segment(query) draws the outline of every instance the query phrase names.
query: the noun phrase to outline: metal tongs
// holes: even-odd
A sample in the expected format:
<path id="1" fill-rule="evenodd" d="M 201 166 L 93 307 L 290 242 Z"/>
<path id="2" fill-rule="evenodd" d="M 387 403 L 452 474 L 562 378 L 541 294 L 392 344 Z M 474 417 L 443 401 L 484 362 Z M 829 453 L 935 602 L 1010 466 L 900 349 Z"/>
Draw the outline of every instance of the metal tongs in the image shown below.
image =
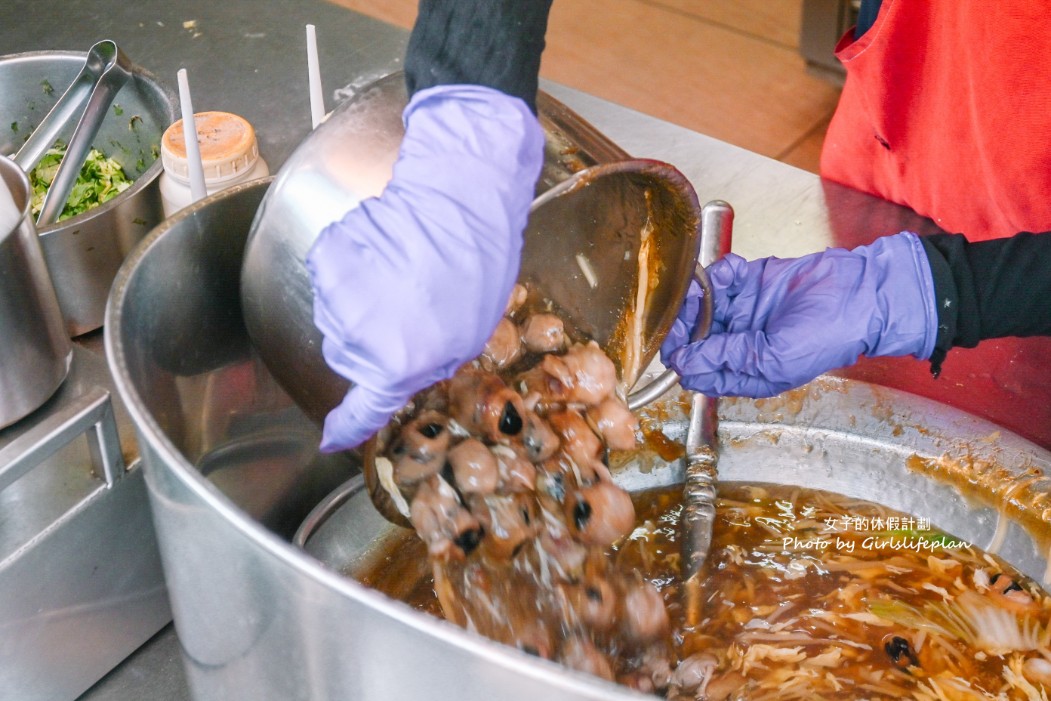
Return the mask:
<path id="1" fill-rule="evenodd" d="M 85 64 L 78 75 L 12 159 L 24 172 L 29 173 L 38 163 L 83 105 L 83 110 L 53 181 L 48 189 L 36 223 L 39 228 L 53 223 L 62 211 L 110 105 L 115 96 L 132 75 L 132 64 L 112 40 L 103 40 L 93 45 L 87 53 Z"/>
<path id="2" fill-rule="evenodd" d="M 718 449 L 717 437 L 718 421 L 718 399 L 696 392 L 692 396 L 690 416 L 685 447 L 685 468 L 682 517 L 682 573 L 687 624 L 696 625 L 700 619 L 702 604 L 700 594 L 701 574 L 710 551 L 715 513 Z M 731 250 L 733 209 L 727 202 L 717 200 L 707 203 L 702 210 L 699 267 L 706 268 Z M 709 319 L 696 325 L 692 342 L 703 341 L 710 331 L 711 323 Z M 705 295 L 711 296 L 711 289 L 705 289 Z M 708 279 L 699 274 L 697 279 Z"/>

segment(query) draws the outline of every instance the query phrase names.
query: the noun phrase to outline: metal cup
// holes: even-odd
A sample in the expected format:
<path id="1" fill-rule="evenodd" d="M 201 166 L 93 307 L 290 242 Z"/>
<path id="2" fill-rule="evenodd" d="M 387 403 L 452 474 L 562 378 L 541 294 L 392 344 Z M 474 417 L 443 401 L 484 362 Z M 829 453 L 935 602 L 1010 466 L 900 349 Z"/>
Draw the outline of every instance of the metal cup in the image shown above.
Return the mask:
<path id="1" fill-rule="evenodd" d="M 20 216 L 12 229 L 0 229 L 0 428 L 13 424 L 38 408 L 51 397 L 66 378 L 72 359 L 72 348 L 65 329 L 56 294 L 43 255 L 36 229 L 30 216 L 31 189 L 25 173 L 9 159 L 0 155 L 0 186 L 8 189 Z"/>

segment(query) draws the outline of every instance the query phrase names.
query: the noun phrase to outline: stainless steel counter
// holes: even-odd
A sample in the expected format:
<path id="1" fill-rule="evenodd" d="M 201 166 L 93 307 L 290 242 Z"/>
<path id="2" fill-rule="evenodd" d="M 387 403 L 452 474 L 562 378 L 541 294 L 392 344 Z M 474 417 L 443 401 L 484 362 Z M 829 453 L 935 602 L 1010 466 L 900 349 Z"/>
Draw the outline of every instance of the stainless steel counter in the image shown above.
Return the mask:
<path id="1" fill-rule="evenodd" d="M 319 0 L 268 2 L 196 0 L 174 3 L 152 0 L 137 3 L 108 0 L 17 0 L 0 5 L 0 54 L 49 49 L 83 50 L 102 37 L 115 40 L 135 61 L 174 87 L 176 70 L 187 68 L 196 110 L 222 109 L 244 115 L 257 129 L 262 154 L 275 172 L 309 129 L 304 24 L 316 24 L 326 101 L 331 108 L 343 90 L 400 67 L 406 33 Z M 734 251 L 747 257 L 799 255 L 833 245 L 854 246 L 906 228 L 925 234 L 938 228 L 905 209 L 824 182 L 813 175 L 593 97 L 547 83 L 543 87 L 570 106 L 633 155 L 670 161 L 687 175 L 703 200 L 727 199 L 736 209 Z M 1050 448 L 1051 442 L 1051 379 L 1039 361 L 1051 357 L 1051 339 L 1005 340 L 950 354 L 941 380 L 930 380 L 925 364 L 909 359 L 867 361 L 843 374 L 910 390 L 982 416 Z M 119 701 L 148 698 L 187 699 L 191 696 L 179 664 L 177 635 L 169 626 L 86 694 L 82 701 Z M 100 355 L 97 339 L 81 344 L 82 353 Z"/>

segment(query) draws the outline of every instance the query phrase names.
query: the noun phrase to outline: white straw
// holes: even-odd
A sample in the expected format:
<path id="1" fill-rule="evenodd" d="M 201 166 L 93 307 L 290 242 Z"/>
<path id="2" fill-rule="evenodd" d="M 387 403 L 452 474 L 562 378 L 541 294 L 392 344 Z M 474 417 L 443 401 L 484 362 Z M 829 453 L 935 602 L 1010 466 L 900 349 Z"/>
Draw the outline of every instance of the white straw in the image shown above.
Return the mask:
<path id="1" fill-rule="evenodd" d="M 193 109 L 186 70 L 181 68 L 177 74 L 180 101 L 182 114 L 184 138 L 186 150 L 192 203 L 205 197 L 207 193 L 203 168 L 198 141 Z"/>
<path id="2" fill-rule="evenodd" d="M 316 39 L 315 26 L 307 23 L 306 28 L 308 72 L 310 104 L 312 123 L 312 128 L 316 128 L 325 116 L 324 100 L 322 90 Z"/>

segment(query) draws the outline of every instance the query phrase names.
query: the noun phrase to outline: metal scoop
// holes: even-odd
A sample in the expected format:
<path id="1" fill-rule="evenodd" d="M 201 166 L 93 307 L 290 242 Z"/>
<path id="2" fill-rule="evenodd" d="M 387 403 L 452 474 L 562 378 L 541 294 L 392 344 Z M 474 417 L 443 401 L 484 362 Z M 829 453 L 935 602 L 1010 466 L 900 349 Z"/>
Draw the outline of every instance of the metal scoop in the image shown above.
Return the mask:
<path id="1" fill-rule="evenodd" d="M 35 167 L 85 102 L 84 108 L 54 179 L 46 194 L 37 222 L 39 228 L 54 222 L 63 208 L 113 99 L 132 74 L 132 64 L 112 40 L 102 40 L 89 49 L 83 68 L 12 160 L 27 173 Z"/>

